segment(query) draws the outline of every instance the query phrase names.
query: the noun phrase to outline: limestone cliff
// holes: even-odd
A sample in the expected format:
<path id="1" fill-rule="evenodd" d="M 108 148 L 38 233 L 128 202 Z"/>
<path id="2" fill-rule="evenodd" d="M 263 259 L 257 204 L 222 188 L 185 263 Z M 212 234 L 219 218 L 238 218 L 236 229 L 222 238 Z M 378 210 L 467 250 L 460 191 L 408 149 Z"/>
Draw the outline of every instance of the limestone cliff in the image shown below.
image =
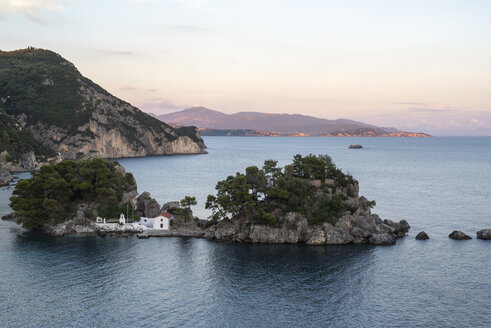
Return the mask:
<path id="1" fill-rule="evenodd" d="M 9 52 L 0 52 L 0 125 L 4 128 L 6 136 L 0 136 L 0 152 L 4 153 L 2 164 L 18 171 L 36 168 L 40 162 L 56 161 L 65 159 L 137 157 L 151 155 L 176 154 L 193 154 L 204 153 L 205 145 L 197 129 L 193 127 L 174 128 L 144 113 L 137 108 L 112 95 L 90 80 L 82 76 L 75 66 L 54 52 L 33 48 Z M 35 155 L 34 164 L 25 158 L 31 153 Z M 30 162 L 29 168 L 23 164 Z"/>

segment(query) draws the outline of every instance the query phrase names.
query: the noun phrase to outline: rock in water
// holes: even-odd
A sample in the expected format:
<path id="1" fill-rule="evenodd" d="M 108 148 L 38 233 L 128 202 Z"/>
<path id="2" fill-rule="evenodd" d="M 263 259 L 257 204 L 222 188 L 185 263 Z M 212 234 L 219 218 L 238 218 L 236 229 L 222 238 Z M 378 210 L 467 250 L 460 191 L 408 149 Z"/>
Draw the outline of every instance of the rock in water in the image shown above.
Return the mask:
<path id="1" fill-rule="evenodd" d="M 449 238 L 459 240 L 473 239 L 471 237 L 460 231 L 453 231 L 449 236 Z"/>
<path id="2" fill-rule="evenodd" d="M 478 239 L 487 240 L 491 239 L 491 229 L 484 229 L 477 232 L 477 237 Z"/>
<path id="3" fill-rule="evenodd" d="M 370 237 L 369 241 L 371 244 L 376 245 L 394 245 L 396 242 L 395 238 L 393 237 L 389 234 L 374 234 Z"/>
<path id="4" fill-rule="evenodd" d="M 426 232 L 422 231 L 416 235 L 415 239 L 420 240 L 425 240 L 429 239 L 429 237 Z"/>
<path id="5" fill-rule="evenodd" d="M 363 147 L 362 145 L 358 144 L 353 144 L 349 146 L 349 149 L 362 149 Z"/>
<path id="6" fill-rule="evenodd" d="M 0 169 L 0 186 L 2 186 L 9 185 L 13 178 L 9 172 L 9 171 L 2 169 Z"/>

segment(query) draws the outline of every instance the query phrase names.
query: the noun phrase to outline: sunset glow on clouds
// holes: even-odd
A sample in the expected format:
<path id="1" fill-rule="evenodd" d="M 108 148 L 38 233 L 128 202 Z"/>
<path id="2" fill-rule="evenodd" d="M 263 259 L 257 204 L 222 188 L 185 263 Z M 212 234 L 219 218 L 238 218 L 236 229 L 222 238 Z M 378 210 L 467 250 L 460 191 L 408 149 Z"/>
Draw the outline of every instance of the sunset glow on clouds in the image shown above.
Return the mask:
<path id="1" fill-rule="evenodd" d="M 333 119 L 338 118 L 356 119 L 382 126 L 388 126 L 437 134 L 491 135 L 491 21 L 489 17 L 491 2 L 485 1 L 454 2 L 442 1 L 334 1 L 242 0 L 232 1 L 206 0 L 106 0 L 0 0 L 0 50 L 10 50 L 32 46 L 54 50 L 75 64 L 83 74 L 121 98 L 145 110 L 163 114 L 197 104 L 225 112 L 252 111 L 298 113 Z"/>

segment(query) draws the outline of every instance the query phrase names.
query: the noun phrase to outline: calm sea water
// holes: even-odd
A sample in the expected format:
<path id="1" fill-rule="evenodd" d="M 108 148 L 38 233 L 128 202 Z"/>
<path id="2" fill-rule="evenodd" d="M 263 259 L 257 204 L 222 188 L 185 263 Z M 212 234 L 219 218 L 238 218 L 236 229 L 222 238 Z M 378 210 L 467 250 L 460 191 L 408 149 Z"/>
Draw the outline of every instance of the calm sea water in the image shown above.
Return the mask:
<path id="1" fill-rule="evenodd" d="M 204 202 L 206 195 L 213 192 L 216 181 L 254 164 L 259 165 L 266 159 L 278 159 L 283 166 L 297 153 L 329 154 L 339 166 L 359 179 L 361 194 L 378 202 L 374 210 L 383 218 L 408 220 L 412 227 L 408 236 L 389 248 L 364 245 L 332 246 L 223 244 L 196 239 L 168 238 L 141 240 L 132 237 L 102 239 L 95 236 L 76 236 L 65 238 L 51 238 L 24 231 L 12 222 L 0 222 L 0 327 L 298 327 L 332 326 L 337 327 L 395 327 L 460 326 L 489 327 L 491 323 L 491 241 L 476 240 L 475 231 L 491 227 L 491 138 L 442 138 L 420 139 L 372 138 L 272 138 L 207 137 L 209 155 L 167 156 L 120 160 L 121 164 L 134 174 L 141 192 L 148 191 L 161 203 L 193 195 L 199 200 L 194 213 L 205 218 Z M 475 239 L 468 241 L 452 241 L 446 236 L 454 229 L 465 231 Z M 3 188 L 0 192 L 0 212 L 8 212 L 7 201 L 10 191 Z M 427 241 L 416 241 L 413 236 L 424 229 L 432 238 Z M 350 143 L 362 143 L 365 149 L 347 150 Z"/>

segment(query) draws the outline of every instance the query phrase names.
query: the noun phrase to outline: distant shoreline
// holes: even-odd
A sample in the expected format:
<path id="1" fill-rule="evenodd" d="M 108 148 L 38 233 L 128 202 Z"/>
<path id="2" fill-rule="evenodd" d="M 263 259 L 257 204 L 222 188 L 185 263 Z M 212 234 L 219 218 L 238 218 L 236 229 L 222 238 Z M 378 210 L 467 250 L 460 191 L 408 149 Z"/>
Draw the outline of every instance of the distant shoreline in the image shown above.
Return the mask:
<path id="1" fill-rule="evenodd" d="M 359 129 L 348 131 L 338 131 L 330 133 L 320 134 L 309 134 L 301 132 L 290 133 L 270 132 L 261 130 L 247 129 L 221 129 L 199 128 L 200 136 L 236 136 L 259 137 L 390 137 L 405 138 L 410 137 L 410 138 L 433 137 L 432 135 L 419 132 L 406 132 L 402 131 L 398 132 L 380 132 L 380 130 L 370 129 Z"/>

